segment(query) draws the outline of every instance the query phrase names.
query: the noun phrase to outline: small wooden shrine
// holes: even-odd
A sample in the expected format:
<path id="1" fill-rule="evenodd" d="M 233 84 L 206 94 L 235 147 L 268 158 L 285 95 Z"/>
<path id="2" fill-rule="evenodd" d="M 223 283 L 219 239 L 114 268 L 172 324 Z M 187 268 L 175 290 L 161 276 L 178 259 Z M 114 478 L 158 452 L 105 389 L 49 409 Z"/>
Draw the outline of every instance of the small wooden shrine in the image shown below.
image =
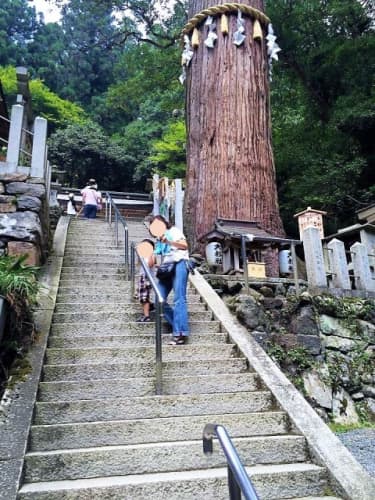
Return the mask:
<path id="1" fill-rule="evenodd" d="M 241 245 L 245 242 L 246 263 L 249 277 L 261 278 L 264 277 L 279 277 L 279 265 L 275 266 L 274 254 L 279 252 L 283 248 L 291 244 L 291 240 L 280 238 L 262 228 L 258 222 L 254 221 L 246 221 L 220 218 L 215 221 L 213 230 L 205 234 L 200 241 L 206 245 L 212 242 L 216 242 L 220 243 L 222 250 L 222 272 L 225 274 L 238 271 L 243 273 L 244 265 L 241 249 Z"/>

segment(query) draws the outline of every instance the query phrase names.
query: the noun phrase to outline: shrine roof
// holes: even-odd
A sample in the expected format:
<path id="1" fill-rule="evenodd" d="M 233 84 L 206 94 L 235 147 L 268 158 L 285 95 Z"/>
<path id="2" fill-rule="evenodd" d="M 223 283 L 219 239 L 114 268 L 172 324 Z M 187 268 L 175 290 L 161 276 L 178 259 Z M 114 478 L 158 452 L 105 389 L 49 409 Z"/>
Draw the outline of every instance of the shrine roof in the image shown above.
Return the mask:
<path id="1" fill-rule="evenodd" d="M 275 243 L 284 243 L 292 241 L 282 238 L 280 238 L 262 228 L 258 221 L 247 221 L 231 219 L 225 219 L 221 218 L 216 220 L 213 230 L 203 235 L 200 239 L 200 241 L 205 241 L 214 239 L 218 239 L 220 240 L 225 239 L 240 240 L 242 236 L 247 235 L 251 236 L 252 241 Z"/>
<path id="2" fill-rule="evenodd" d="M 323 241 L 329 241 L 335 238 L 340 240 L 341 239 L 345 239 L 354 235 L 359 234 L 361 230 L 367 230 L 368 232 L 375 233 L 375 225 L 373 224 L 365 223 L 367 224 L 356 224 L 352 226 L 349 226 L 338 231 L 337 233 L 329 235 L 324 238 L 323 237 Z"/>

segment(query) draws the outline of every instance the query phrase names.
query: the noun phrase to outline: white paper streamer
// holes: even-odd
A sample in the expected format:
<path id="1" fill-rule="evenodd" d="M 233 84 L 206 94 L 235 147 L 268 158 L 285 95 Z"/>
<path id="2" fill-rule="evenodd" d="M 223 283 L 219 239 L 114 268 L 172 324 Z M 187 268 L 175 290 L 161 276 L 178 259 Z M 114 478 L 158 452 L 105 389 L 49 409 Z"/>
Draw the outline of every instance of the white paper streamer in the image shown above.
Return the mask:
<path id="1" fill-rule="evenodd" d="M 245 30 L 244 25 L 244 21 L 242 18 L 242 13 L 239 9 L 238 11 L 237 18 L 237 30 L 233 35 L 233 43 L 238 46 L 242 45 L 246 38 L 245 34 L 244 36 Z"/>
<path id="2" fill-rule="evenodd" d="M 187 74 L 186 73 L 186 68 L 187 67 L 183 66 L 182 72 L 180 76 L 179 77 L 179 83 L 180 81 L 181 85 L 185 85 L 183 84 L 185 83 Z"/>
<path id="3" fill-rule="evenodd" d="M 182 65 L 187 66 L 189 65 L 194 53 L 191 47 L 190 39 L 189 39 L 188 35 L 184 35 L 184 49 L 182 55 Z"/>
<path id="4" fill-rule="evenodd" d="M 272 68 L 273 60 L 277 61 L 279 60 L 278 55 L 278 53 L 282 50 L 276 42 L 277 37 L 274 34 L 274 32 L 272 24 L 268 24 L 268 33 L 266 37 L 267 41 L 267 50 L 269 62 L 269 77 L 271 82 L 272 80 Z"/>
<path id="5" fill-rule="evenodd" d="M 217 38 L 217 34 L 215 33 L 216 27 L 215 23 L 213 22 L 213 18 L 212 16 L 208 16 L 205 23 L 208 26 L 209 30 L 207 37 L 204 43 L 208 48 L 214 48 L 215 43 Z"/>

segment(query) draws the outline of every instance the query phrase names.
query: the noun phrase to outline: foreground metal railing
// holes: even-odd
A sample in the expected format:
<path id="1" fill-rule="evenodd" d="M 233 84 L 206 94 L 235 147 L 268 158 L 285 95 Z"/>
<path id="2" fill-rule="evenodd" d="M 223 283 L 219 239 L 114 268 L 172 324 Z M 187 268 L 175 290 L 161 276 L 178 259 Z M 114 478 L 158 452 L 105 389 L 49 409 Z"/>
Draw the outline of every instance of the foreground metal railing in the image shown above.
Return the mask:
<path id="1" fill-rule="evenodd" d="M 213 438 L 216 436 L 221 444 L 223 451 L 226 457 L 228 469 L 228 481 L 229 495 L 230 500 L 241 500 L 241 492 L 246 500 L 260 500 L 249 477 L 229 436 L 226 430 L 223 426 L 215 424 L 208 424 L 204 427 L 203 436 L 203 450 L 205 454 L 213 454 Z"/>
<path id="2" fill-rule="evenodd" d="M 162 328 L 163 308 L 164 300 L 158 287 L 157 283 L 144 258 L 138 254 L 135 243 L 131 241 L 130 268 L 131 290 L 132 296 L 134 296 L 135 288 L 135 280 L 136 274 L 135 270 L 136 256 L 140 263 L 148 281 L 149 281 L 153 289 L 155 297 L 155 365 L 156 387 L 156 395 L 162 395 Z"/>
<path id="3" fill-rule="evenodd" d="M 125 264 L 126 280 L 130 279 L 129 278 L 129 232 L 125 217 L 121 214 L 112 197 L 108 192 L 106 192 L 105 205 L 105 220 L 109 223 L 110 227 L 114 222 L 115 236 L 115 243 L 117 247 L 119 244 L 119 224 L 123 225 L 124 233 L 124 258 Z M 115 218 L 112 220 L 112 216 Z"/>

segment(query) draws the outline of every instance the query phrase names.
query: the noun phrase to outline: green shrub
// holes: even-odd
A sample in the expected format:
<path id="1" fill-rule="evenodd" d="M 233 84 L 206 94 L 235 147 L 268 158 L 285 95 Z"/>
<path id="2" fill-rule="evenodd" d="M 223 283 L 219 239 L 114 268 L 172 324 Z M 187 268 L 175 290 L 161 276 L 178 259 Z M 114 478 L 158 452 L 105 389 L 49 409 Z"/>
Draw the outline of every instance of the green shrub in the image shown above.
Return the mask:
<path id="1" fill-rule="evenodd" d="M 24 264 L 26 256 L 18 257 L 5 256 L 0 258 L 0 294 L 5 298 L 8 305 L 8 313 L 3 336 L 0 346 L 0 395 L 5 387 L 12 365 L 15 365 L 24 359 L 26 353 L 33 340 L 35 332 L 32 314 L 32 310 L 37 301 L 37 296 L 40 286 L 37 280 L 36 276 L 38 268 Z"/>

